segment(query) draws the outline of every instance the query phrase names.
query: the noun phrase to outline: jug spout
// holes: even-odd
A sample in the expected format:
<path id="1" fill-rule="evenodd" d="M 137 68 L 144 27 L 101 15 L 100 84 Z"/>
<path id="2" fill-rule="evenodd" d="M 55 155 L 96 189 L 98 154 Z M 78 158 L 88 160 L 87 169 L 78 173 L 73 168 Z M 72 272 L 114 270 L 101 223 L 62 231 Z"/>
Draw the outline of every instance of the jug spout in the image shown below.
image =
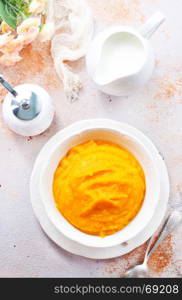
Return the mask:
<path id="1" fill-rule="evenodd" d="M 105 41 L 102 46 L 102 51 L 101 49 L 100 57 L 96 66 L 93 78 L 96 83 L 101 86 L 109 84 L 117 80 L 122 80 L 123 78 L 131 76 L 135 74 L 140 71 L 144 64 L 146 55 L 145 50 L 145 46 L 142 39 L 131 29 L 126 28 L 124 29 L 120 28 L 120 30 L 112 33 Z"/>

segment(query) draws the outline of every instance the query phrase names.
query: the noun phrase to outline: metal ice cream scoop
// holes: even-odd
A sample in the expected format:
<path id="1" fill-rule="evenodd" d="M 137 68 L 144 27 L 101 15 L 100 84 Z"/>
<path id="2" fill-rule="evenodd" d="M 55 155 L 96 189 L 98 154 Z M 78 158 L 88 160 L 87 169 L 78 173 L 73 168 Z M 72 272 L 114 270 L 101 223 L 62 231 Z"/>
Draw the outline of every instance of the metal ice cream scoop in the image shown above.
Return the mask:
<path id="1" fill-rule="evenodd" d="M 7 81 L 6 82 L 0 73 L 0 83 L 12 94 L 11 107 L 13 113 L 18 119 L 23 120 L 32 120 L 36 117 L 37 117 L 41 110 L 40 100 L 39 102 L 37 96 L 34 92 L 29 91 L 26 95 L 25 97 L 17 92 Z"/>
<path id="2" fill-rule="evenodd" d="M 3 109 L 2 109 L 4 121 L 5 121 L 10 129 L 19 134 L 25 136 L 32 136 L 40 134 L 48 128 L 52 122 L 54 115 L 54 109 L 52 104 L 52 100 L 48 93 L 41 87 L 37 85 L 33 84 L 22 84 L 14 88 L 5 80 L 0 73 L 0 82 L 9 92 L 6 96 L 3 105 Z"/>

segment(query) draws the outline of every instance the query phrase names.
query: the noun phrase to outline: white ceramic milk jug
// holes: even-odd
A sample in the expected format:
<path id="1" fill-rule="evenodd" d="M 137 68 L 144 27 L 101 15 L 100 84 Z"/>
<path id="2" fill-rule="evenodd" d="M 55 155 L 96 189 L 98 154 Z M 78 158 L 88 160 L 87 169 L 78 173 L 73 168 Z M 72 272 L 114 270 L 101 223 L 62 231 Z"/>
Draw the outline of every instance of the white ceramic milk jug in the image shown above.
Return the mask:
<path id="1" fill-rule="evenodd" d="M 92 42 L 87 54 L 86 61 L 88 72 L 98 89 L 108 94 L 116 96 L 125 96 L 135 92 L 138 89 L 145 85 L 146 83 L 151 77 L 154 67 L 155 61 L 152 48 L 148 40 L 163 22 L 165 18 L 161 13 L 157 12 L 138 30 L 131 27 L 123 26 L 113 26 L 99 33 Z"/>

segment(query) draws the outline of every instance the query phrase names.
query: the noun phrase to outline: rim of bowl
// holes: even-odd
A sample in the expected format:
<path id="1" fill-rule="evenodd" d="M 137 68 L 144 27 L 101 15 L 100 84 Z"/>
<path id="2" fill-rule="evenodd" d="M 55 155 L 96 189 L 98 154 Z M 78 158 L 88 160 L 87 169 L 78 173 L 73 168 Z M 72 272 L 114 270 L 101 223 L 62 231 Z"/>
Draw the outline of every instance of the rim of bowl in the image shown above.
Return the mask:
<path id="1" fill-rule="evenodd" d="M 41 170 L 41 175 L 45 174 L 46 171 L 49 165 L 49 160 L 55 153 L 62 143 L 78 135 L 88 131 L 94 131 L 99 130 L 112 131 L 116 133 L 128 136 L 140 146 L 146 153 L 153 165 L 155 172 L 155 182 L 159 184 L 154 201 L 154 205 L 151 211 L 150 207 L 148 219 L 143 220 L 142 226 L 137 226 L 133 232 L 128 233 L 127 239 L 123 239 L 122 234 L 123 230 L 129 226 L 135 220 L 140 218 L 139 214 L 141 213 L 143 205 L 135 217 L 131 221 L 129 224 L 119 231 L 111 235 L 109 235 L 103 238 L 93 235 L 86 234 L 75 227 L 63 216 L 59 210 L 55 207 L 58 213 L 61 214 L 65 221 L 67 223 L 75 230 L 84 237 L 82 239 L 75 237 L 72 230 L 68 230 L 63 227 L 62 228 L 62 224 L 58 224 L 54 217 L 53 217 L 45 200 L 44 201 L 43 192 L 41 186 L 41 180 L 42 176 L 40 176 L 39 189 L 41 198 L 47 215 L 49 219 L 58 230 L 64 235 L 71 240 L 83 245 L 91 247 L 103 248 L 116 246 L 129 240 L 138 234 L 148 223 L 151 219 L 155 211 L 156 206 L 158 202 L 160 193 L 160 175 L 155 160 L 152 155 L 143 143 L 133 134 L 126 132 L 127 130 L 122 128 L 123 123 L 109 119 L 90 119 L 76 122 L 61 130 L 62 135 L 54 146 L 53 150 L 47 154 L 47 158 L 46 162 Z M 129 127 L 139 131 L 139 130 L 131 126 L 126 123 Z M 56 169 L 58 164 L 61 159 L 61 157 L 56 166 Z M 117 235 L 117 239 L 115 238 Z"/>

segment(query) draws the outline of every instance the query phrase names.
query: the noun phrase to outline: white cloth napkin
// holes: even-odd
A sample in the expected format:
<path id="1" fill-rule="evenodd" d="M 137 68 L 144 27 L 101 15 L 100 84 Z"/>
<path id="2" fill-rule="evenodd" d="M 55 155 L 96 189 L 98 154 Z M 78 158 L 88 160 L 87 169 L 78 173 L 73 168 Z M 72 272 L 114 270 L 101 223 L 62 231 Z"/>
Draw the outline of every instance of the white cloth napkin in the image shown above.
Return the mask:
<path id="1" fill-rule="evenodd" d="M 77 60 L 84 56 L 85 56 L 90 41 L 93 33 L 93 21 L 89 6 L 88 5 L 87 0 L 48 0 L 47 13 L 47 22 L 51 23 L 52 21 L 54 24 L 55 31 L 52 38 L 51 47 L 51 52 L 54 62 L 56 70 L 64 85 L 64 89 L 67 97 L 73 101 L 78 98 L 79 91 L 82 86 L 79 76 L 73 72 L 71 68 L 68 64 L 68 62 Z"/>

